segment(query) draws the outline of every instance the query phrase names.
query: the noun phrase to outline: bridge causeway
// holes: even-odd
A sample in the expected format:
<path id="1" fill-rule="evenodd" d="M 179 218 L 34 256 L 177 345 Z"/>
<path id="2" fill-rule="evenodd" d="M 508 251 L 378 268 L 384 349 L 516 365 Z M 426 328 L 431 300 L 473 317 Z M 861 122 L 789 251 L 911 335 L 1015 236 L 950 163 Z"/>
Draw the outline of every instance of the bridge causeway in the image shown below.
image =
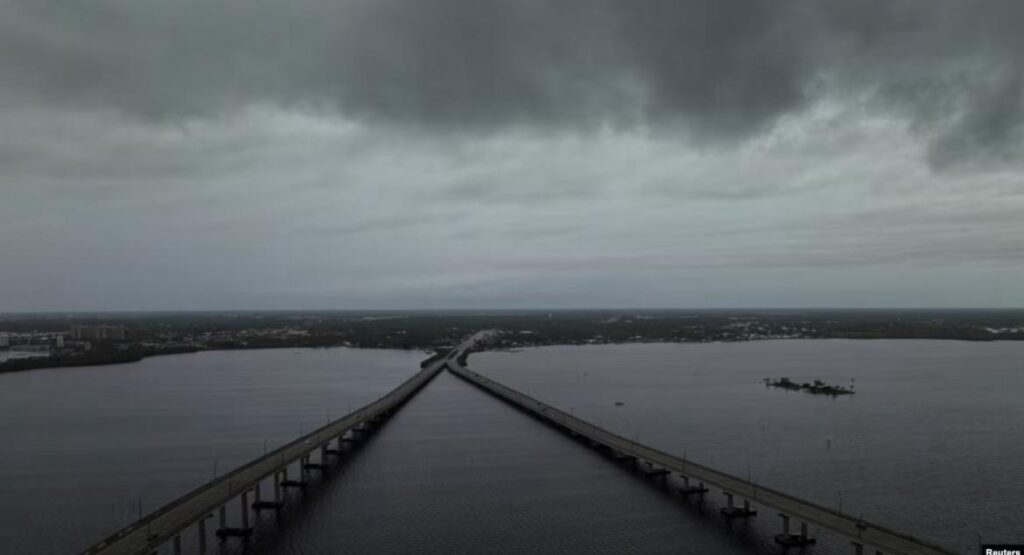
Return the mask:
<path id="1" fill-rule="evenodd" d="M 683 498 L 693 495 L 704 497 L 711 487 L 721 490 L 727 500 L 727 506 L 721 510 L 726 519 L 754 517 L 758 512 L 750 507 L 752 503 L 773 510 L 781 517 L 782 530 L 774 539 L 784 547 L 807 545 L 815 541 L 808 534 L 808 522 L 831 531 L 849 539 L 854 554 L 952 555 L 956 552 L 930 542 L 796 497 L 667 453 L 625 438 L 528 396 L 469 369 L 466 365 L 466 354 L 447 361 L 447 367 L 454 374 L 502 400 L 619 461 L 628 461 L 650 478 L 656 477 L 674 485 Z M 801 520 L 800 534 L 790 533 L 790 519 Z M 734 506 L 736 497 L 743 499 L 743 507 Z"/>
<path id="2" fill-rule="evenodd" d="M 246 536 L 252 533 L 250 511 L 275 510 L 283 506 L 283 490 L 290 487 L 306 488 L 310 471 L 323 471 L 329 466 L 329 457 L 340 457 L 344 444 L 358 441 L 359 434 L 370 433 L 443 370 L 448 358 L 457 356 L 473 343 L 475 336 L 443 357 L 431 357 L 419 372 L 381 398 L 189 492 L 84 550 L 83 555 L 125 555 L 150 554 L 169 541 L 176 555 L 181 553 L 181 535 L 187 528 L 195 526 L 198 537 L 198 553 L 205 554 L 207 550 L 207 520 L 218 512 L 217 537 Z M 227 504 L 236 499 L 240 502 L 240 527 L 228 526 Z M 262 500 L 261 495 L 263 482 L 269 479 L 272 490 L 273 500 Z M 289 478 L 289 467 L 298 461 L 298 477 Z M 314 463 L 311 456 L 320 451 L 319 463 Z M 333 441 L 338 448 L 330 448 Z"/>
<path id="3" fill-rule="evenodd" d="M 726 519 L 750 519 L 758 514 L 751 504 L 776 511 L 782 520 L 782 531 L 774 538 L 783 548 L 813 544 L 815 540 L 808 533 L 808 523 L 848 538 L 856 555 L 864 555 L 866 548 L 875 554 L 950 555 L 956 552 L 922 539 L 875 524 L 678 457 L 625 438 L 508 387 L 469 369 L 465 364 L 469 351 L 492 332 L 476 333 L 447 354 L 430 357 L 419 372 L 381 398 L 189 492 L 83 551 L 85 555 L 150 554 L 170 541 L 174 555 L 181 555 L 182 533 L 195 525 L 200 555 L 207 552 L 207 520 L 218 514 L 217 536 L 222 538 L 252 534 L 250 511 L 282 509 L 285 488 L 306 488 L 310 471 L 324 472 L 344 454 L 344 444 L 358 442 L 361 435 L 371 433 L 446 367 L 458 377 L 619 461 L 640 469 L 646 477 L 672 486 L 683 499 L 696 495 L 702 499 L 714 487 L 724 494 L 728 502 L 721 512 Z M 237 499 L 240 504 L 240 527 L 228 526 L 227 505 Z M 269 479 L 272 490 L 272 500 L 262 499 L 262 484 Z M 800 533 L 790 533 L 790 520 L 800 521 Z M 289 467 L 298 462 L 298 476 L 289 477 Z M 319 450 L 319 463 L 311 458 Z M 735 498 L 742 500 L 742 507 L 734 504 Z"/>

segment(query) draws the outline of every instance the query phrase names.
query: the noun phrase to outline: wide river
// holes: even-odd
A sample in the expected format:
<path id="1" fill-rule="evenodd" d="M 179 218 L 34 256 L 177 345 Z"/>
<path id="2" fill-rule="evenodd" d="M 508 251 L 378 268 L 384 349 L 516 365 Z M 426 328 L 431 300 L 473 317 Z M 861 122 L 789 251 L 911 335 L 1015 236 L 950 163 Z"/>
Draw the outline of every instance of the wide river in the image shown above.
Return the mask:
<path id="1" fill-rule="evenodd" d="M 1024 531 L 1024 343 L 975 343 L 936 341 L 803 341 L 715 344 L 657 344 L 542 348 L 471 355 L 470 367 L 622 434 L 784 491 L 969 552 L 979 543 L 1020 542 Z M 221 473 L 384 394 L 416 371 L 423 353 L 385 350 L 285 349 L 201 353 L 152 358 L 134 364 L 0 374 L 0 543 L 3 553 L 73 553 L 151 510 Z M 646 553 L 777 553 L 771 541 L 778 519 L 769 512 L 731 533 L 710 507 L 679 503 L 649 483 L 450 375 L 442 373 L 369 441 L 304 495 L 292 491 L 279 518 L 262 512 L 247 553 L 507 553 L 530 552 Z M 831 398 L 764 387 L 768 376 L 856 385 L 857 395 Z M 240 553 L 239 541 L 213 541 L 214 553 Z M 824 536 L 812 554 L 850 547 Z M 186 552 L 192 552 L 194 538 L 186 537 Z"/>
<path id="2" fill-rule="evenodd" d="M 0 553 L 74 553 L 137 519 L 140 509 L 147 513 L 211 479 L 215 473 L 224 473 L 306 432 L 384 395 L 418 370 L 422 351 L 330 349 L 218 351 L 156 357 L 130 364 L 93 367 L 36 370 L 0 375 L 0 545 Z"/>
<path id="3" fill-rule="evenodd" d="M 652 344 L 536 348 L 510 353 L 481 353 L 470 356 L 469 367 L 622 435 L 797 496 L 936 541 L 964 552 L 975 552 L 979 543 L 1024 543 L 1024 342 L 981 343 L 950 341 L 886 340 L 784 340 L 740 343 Z M 856 394 L 834 398 L 766 387 L 762 379 L 784 376 L 799 382 L 818 380 L 856 388 Z"/>

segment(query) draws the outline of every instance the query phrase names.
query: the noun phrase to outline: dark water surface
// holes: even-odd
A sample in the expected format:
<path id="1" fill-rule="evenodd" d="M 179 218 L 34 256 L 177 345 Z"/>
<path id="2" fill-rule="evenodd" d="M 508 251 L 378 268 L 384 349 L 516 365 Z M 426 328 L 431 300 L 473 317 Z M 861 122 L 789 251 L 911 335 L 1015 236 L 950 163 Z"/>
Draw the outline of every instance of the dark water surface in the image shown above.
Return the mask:
<path id="1" fill-rule="evenodd" d="M 715 344 L 658 344 L 536 348 L 513 353 L 478 353 L 469 358 L 471 368 L 618 433 L 782 491 L 924 537 L 965 552 L 975 552 L 980 536 L 987 544 L 1024 542 L 1024 342 L 794 340 Z M 857 395 L 833 398 L 764 387 L 763 378 L 784 376 L 802 382 L 817 379 L 844 386 L 855 380 Z M 776 515 L 767 516 L 774 527 Z"/>
<path id="2" fill-rule="evenodd" d="M 264 440 L 270 450 L 352 409 L 379 398 L 417 371 L 423 353 L 410 351 L 360 350 L 338 348 L 208 352 L 150 358 L 134 364 L 83 368 L 50 369 L 0 375 L 0 554 L 74 553 L 136 519 L 140 508 L 147 513 L 212 478 L 215 470 L 222 474 L 264 453 Z"/>
<path id="3" fill-rule="evenodd" d="M 970 552 L 981 535 L 986 542 L 1020 542 L 1024 534 L 1024 343 L 975 343 L 932 341 L 774 341 L 732 344 L 557 347 L 471 355 L 471 367 L 622 434 L 773 487 Z M 291 490 L 282 514 L 261 513 L 255 536 L 248 543 L 211 541 L 212 553 L 305 553 L 781 553 L 771 540 L 779 521 L 772 512 L 729 530 L 717 516 L 718 491 L 702 510 L 666 495 L 655 485 L 448 374 L 441 374 L 357 451 L 304 494 Z M 384 394 L 416 371 L 423 354 L 414 352 L 327 349 L 212 352 L 153 358 L 131 365 L 34 371 L 0 376 L 0 553 L 72 553 L 137 518 L 139 499 L 145 513 L 212 478 L 214 470 L 225 472 L 278 445 Z M 857 395 L 833 399 L 764 387 L 766 376 L 856 384 Z M 822 535 L 822 543 L 804 554 L 850 552 L 846 541 Z M 185 552 L 193 552 L 195 528 L 185 532 Z"/>
<path id="4" fill-rule="evenodd" d="M 678 503 L 653 484 L 447 373 L 442 373 L 388 422 L 377 435 L 319 487 L 312 488 L 303 503 L 290 506 L 279 525 L 270 518 L 260 524 L 261 534 L 252 539 L 248 553 L 434 553 L 438 554 L 519 553 L 595 553 L 734 554 L 758 552 L 763 538 L 725 532 L 695 510 Z"/>

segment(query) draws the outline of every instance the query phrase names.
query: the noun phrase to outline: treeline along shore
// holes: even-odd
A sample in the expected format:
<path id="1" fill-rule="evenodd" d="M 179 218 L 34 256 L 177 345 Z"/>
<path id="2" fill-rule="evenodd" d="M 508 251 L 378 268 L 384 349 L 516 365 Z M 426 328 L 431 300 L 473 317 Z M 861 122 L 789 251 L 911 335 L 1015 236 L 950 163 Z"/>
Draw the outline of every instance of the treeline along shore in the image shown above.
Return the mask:
<path id="1" fill-rule="evenodd" d="M 305 347 L 336 347 L 441 350 L 478 330 L 495 329 L 503 332 L 490 342 L 489 349 L 506 349 L 536 346 L 652 342 L 720 342 L 783 339 L 935 339 L 978 341 L 1024 340 L 1024 309 L 998 310 L 588 310 L 408 311 L 198 312 L 90 314 L 0 314 L 0 348 L 44 348 L 51 344 L 51 355 L 15 358 L 0 363 L 0 373 L 53 367 L 86 366 L 134 362 L 150 356 L 214 350 Z M 124 332 L 115 340 L 80 341 L 80 334 L 70 333 L 85 326 L 114 326 Z"/>

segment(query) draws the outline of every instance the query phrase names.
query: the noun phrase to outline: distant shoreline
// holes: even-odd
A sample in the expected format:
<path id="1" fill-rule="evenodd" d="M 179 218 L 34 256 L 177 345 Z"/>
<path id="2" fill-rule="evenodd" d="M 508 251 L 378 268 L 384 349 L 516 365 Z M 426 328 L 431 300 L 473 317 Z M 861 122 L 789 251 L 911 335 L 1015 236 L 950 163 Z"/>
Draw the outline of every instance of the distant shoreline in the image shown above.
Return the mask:
<path id="1" fill-rule="evenodd" d="M 426 349 L 391 347 L 366 347 L 354 345 L 334 344 L 319 345 L 268 345 L 232 346 L 173 348 L 144 353 L 134 352 L 120 356 L 112 352 L 109 356 L 93 356 L 57 359 L 41 356 L 9 359 L 0 363 L 0 374 L 14 373 L 45 369 L 74 368 L 98 366 L 106 366 L 135 363 L 150 358 L 170 355 L 187 354 L 205 352 L 255 350 L 290 349 L 324 349 L 331 348 L 376 349 L 415 351 L 426 351 Z M 9 364 L 15 361 L 19 364 Z"/>
<path id="2" fill-rule="evenodd" d="M 91 353 L 84 356 L 38 356 L 13 358 L 0 362 L 0 374 L 14 373 L 45 369 L 72 368 L 128 364 L 159 356 L 218 351 L 260 350 L 281 349 L 316 349 L 339 348 L 397 350 L 432 352 L 431 347 L 420 347 L 376 345 L 368 346 L 340 343 L 286 345 L 278 344 L 199 347 L 180 347 L 131 349 L 126 351 Z M 957 341 L 979 343 L 1010 342 L 1024 341 L 1021 337 L 997 338 L 953 337 L 775 337 L 734 340 L 695 340 L 675 341 L 655 338 L 630 341 L 582 342 L 557 342 L 515 345 L 510 347 L 500 346 L 480 349 L 476 352 L 513 352 L 531 348 L 566 346 L 630 345 L 645 344 L 693 344 L 744 343 L 787 340 L 793 341 L 848 340 L 854 341 L 893 340 Z"/>

